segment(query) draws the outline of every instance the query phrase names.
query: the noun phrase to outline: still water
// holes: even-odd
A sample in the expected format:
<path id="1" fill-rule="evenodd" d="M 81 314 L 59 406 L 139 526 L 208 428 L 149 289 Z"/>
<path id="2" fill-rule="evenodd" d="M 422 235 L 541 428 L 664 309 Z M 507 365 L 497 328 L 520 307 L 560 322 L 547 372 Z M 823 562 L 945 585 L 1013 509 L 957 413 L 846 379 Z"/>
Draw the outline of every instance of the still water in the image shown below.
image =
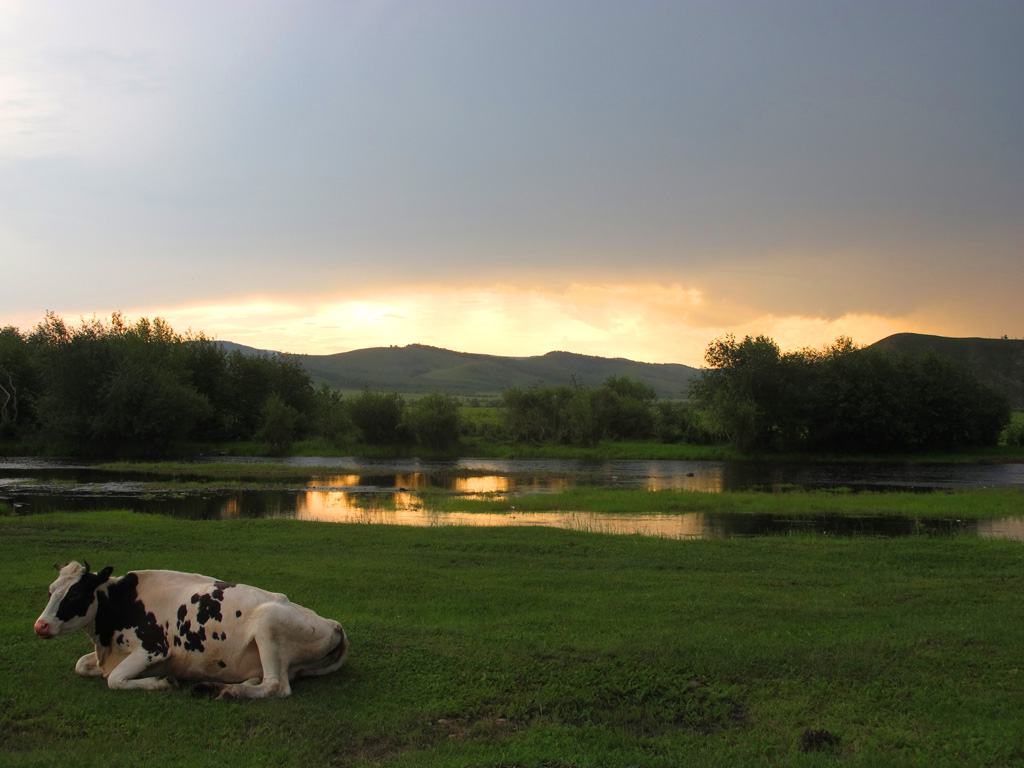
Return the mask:
<path id="1" fill-rule="evenodd" d="M 847 488 L 856 491 L 916 491 L 1006 487 L 1024 488 L 1024 464 L 972 465 L 950 464 L 842 464 L 646 461 L 481 460 L 475 459 L 429 462 L 414 460 L 363 460 L 351 458 L 287 459 L 292 466 L 318 468 L 304 484 L 255 489 L 219 488 L 209 485 L 187 491 L 138 478 L 100 472 L 82 463 L 33 459 L 0 459 L 0 498 L 21 514 L 58 510 L 122 508 L 194 519 L 262 517 L 354 523 L 407 525 L 544 526 L 601 532 L 653 535 L 675 538 L 707 538 L 767 535 L 801 531 L 843 535 L 895 536 L 922 533 L 962 532 L 1024 540 L 1024 518 L 990 521 L 937 520 L 885 517 L 817 517 L 707 513 L 654 515 L 566 512 L 525 513 L 514 508 L 516 495 L 545 493 L 583 486 L 655 490 L 678 489 L 713 493 L 730 490 L 785 491 L 793 489 Z M 509 508 L 500 515 L 431 511 L 420 492 L 428 487 L 471 498 L 505 499 Z M 216 459 L 252 466 L 256 477 L 261 459 Z"/>

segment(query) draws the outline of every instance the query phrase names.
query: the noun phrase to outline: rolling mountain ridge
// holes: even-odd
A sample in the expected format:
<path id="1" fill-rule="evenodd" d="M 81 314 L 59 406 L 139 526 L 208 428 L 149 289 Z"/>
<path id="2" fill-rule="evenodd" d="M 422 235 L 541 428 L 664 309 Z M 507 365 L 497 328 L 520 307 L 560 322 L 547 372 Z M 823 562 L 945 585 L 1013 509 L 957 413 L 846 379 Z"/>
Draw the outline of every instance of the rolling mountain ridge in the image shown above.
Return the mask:
<path id="1" fill-rule="evenodd" d="M 642 381 L 652 386 L 660 397 L 677 398 L 685 396 L 691 380 L 700 375 L 700 369 L 680 364 L 657 364 L 637 362 L 621 358 L 605 358 L 559 351 L 531 357 L 512 357 L 460 352 L 419 344 L 411 344 L 403 347 L 377 347 L 327 355 L 293 355 L 310 374 L 314 381 L 342 390 L 369 389 L 414 394 L 441 391 L 464 396 L 494 396 L 511 387 L 528 387 L 534 385 L 566 385 L 576 381 L 591 387 L 598 387 L 610 376 L 623 376 Z M 900 332 L 869 346 L 917 356 L 929 350 L 966 366 L 984 383 L 1006 394 L 1015 409 L 1024 409 L 1024 340 L 944 337 Z M 229 350 L 239 350 L 247 354 L 275 354 L 228 342 L 218 342 Z"/>
<path id="2" fill-rule="evenodd" d="M 369 389 L 414 394 L 441 391 L 464 396 L 495 396 L 512 387 L 528 387 L 534 385 L 569 385 L 575 380 L 586 386 L 598 387 L 610 376 L 623 376 L 642 381 L 652 386 L 660 397 L 677 398 L 685 396 L 690 381 L 699 374 L 699 369 L 680 364 L 657 364 L 637 362 L 621 358 L 605 358 L 558 351 L 532 357 L 511 357 L 459 352 L 418 344 L 401 347 L 377 347 L 327 355 L 293 355 L 310 374 L 315 383 L 326 383 L 333 388 L 344 390 Z M 219 342 L 229 350 L 239 350 L 247 354 L 267 353 L 230 342 Z"/>

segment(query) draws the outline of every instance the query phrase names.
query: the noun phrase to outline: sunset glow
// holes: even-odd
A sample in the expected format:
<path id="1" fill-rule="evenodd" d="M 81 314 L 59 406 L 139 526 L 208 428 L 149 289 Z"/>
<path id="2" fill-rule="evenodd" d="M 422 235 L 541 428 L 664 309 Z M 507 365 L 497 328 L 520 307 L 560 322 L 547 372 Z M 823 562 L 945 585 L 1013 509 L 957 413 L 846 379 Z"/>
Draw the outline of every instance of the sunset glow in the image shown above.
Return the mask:
<path id="1" fill-rule="evenodd" d="M 873 5 L 744 2 L 722 4 L 545 2 L 258 2 L 251 5 L 0 0 L 0 324 L 31 330 L 50 309 L 70 322 L 95 316 L 165 317 L 173 327 L 263 349 L 318 355 L 415 342 L 469 352 L 528 357 L 554 350 L 700 366 L 707 343 L 726 333 L 772 336 L 783 349 L 823 346 L 843 334 L 864 345 L 898 332 L 987 337 L 1024 336 L 1024 140 L 1020 58 L 1024 5 L 991 0 Z"/>
<path id="2" fill-rule="evenodd" d="M 764 315 L 745 319 L 742 323 L 704 324 L 693 312 L 703 302 L 700 293 L 676 287 L 642 286 L 574 286 L 564 292 L 500 288 L 455 291 L 441 288 L 399 291 L 385 302 L 356 297 L 327 300 L 307 307 L 297 302 L 244 302 L 234 311 L 224 306 L 133 308 L 129 316 L 162 316 L 177 330 L 203 330 L 207 335 L 261 349 L 308 354 L 326 354 L 371 347 L 420 343 L 459 351 L 510 356 L 540 355 L 557 350 L 659 363 L 674 362 L 700 367 L 708 342 L 726 333 L 772 336 L 783 349 L 824 346 L 843 334 L 864 345 L 894 333 L 916 328 L 909 319 L 853 315 L 833 319 Z"/>

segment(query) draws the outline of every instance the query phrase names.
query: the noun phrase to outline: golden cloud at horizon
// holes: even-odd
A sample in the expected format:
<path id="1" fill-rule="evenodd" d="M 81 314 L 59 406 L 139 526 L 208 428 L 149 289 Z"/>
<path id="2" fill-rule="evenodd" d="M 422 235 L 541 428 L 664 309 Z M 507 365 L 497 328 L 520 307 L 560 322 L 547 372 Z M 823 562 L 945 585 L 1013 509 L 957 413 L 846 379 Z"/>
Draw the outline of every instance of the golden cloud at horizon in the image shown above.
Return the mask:
<path id="1" fill-rule="evenodd" d="M 729 332 L 739 337 L 762 334 L 773 338 L 783 349 L 820 348 L 844 334 L 859 344 L 869 344 L 894 333 L 917 330 L 907 318 L 890 318 L 864 314 L 848 314 L 835 319 L 740 312 L 725 302 L 714 302 L 693 286 L 646 284 L 603 285 L 572 284 L 561 288 L 526 288 L 502 285 L 483 287 L 389 287 L 386 291 L 329 297 L 262 297 L 215 303 L 124 309 L 125 318 L 162 317 L 178 332 L 191 331 L 253 347 L 293 353 L 329 354 L 371 347 L 420 343 L 459 351 L 506 356 L 533 356 L 556 350 L 658 363 L 680 363 L 700 367 L 708 342 Z M 73 324 L 80 315 L 57 313 Z M 111 312 L 95 312 L 101 318 Z"/>

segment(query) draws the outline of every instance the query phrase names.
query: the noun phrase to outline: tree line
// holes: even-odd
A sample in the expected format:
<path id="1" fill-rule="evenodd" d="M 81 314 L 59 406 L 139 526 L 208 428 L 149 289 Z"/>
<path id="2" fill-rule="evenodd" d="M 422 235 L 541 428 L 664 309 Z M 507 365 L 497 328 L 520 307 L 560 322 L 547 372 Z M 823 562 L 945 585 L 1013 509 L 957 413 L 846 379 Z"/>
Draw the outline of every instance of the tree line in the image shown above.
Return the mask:
<path id="1" fill-rule="evenodd" d="M 437 392 L 409 402 L 400 393 L 367 391 L 346 397 L 324 385 L 316 387 L 296 356 L 247 354 L 231 351 L 200 333 L 177 334 L 163 319 L 127 321 L 119 314 L 71 327 L 51 312 L 31 331 L 24 334 L 13 326 L 0 329 L 0 442 L 12 450 L 31 445 L 59 453 L 158 457 L 189 446 L 256 441 L 275 453 L 286 453 L 296 440 L 321 439 L 339 447 L 369 445 L 454 451 L 464 436 L 473 435 L 503 442 L 592 446 L 605 439 L 697 443 L 727 442 L 742 450 L 889 451 L 994 445 L 1010 416 L 1005 398 L 980 384 L 970 372 L 934 355 L 917 359 L 856 347 L 846 338 L 825 349 L 782 353 L 771 339 L 722 337 L 708 345 L 707 369 L 691 389 L 689 402 L 659 399 L 649 384 L 614 375 L 597 388 L 579 384 L 509 388 L 501 395 L 502 422 L 491 428 L 479 428 L 460 418 L 460 402 L 452 395 Z"/>
<path id="2" fill-rule="evenodd" d="M 713 442 L 715 437 L 704 425 L 700 414 L 683 402 L 671 400 L 659 400 L 652 386 L 624 376 L 610 376 L 599 388 L 588 387 L 574 381 L 571 385 L 537 386 L 526 388 L 513 387 L 503 392 L 501 402 L 504 409 L 504 423 L 501 437 L 515 443 L 593 446 L 603 440 L 624 441 L 654 440 L 659 442 L 704 444 Z"/>
<path id="3" fill-rule="evenodd" d="M 692 402 L 704 413 L 712 430 L 741 450 L 780 450 L 845 453 L 953 449 L 997 444 L 1012 414 L 1005 395 L 979 382 L 970 369 L 931 352 L 916 356 L 858 347 L 846 336 L 821 350 L 806 349 L 784 354 L 773 340 L 764 336 L 746 337 L 741 341 L 729 334 L 710 343 L 705 356 L 708 368 L 691 389 Z"/>
<path id="4" fill-rule="evenodd" d="M 409 405 L 399 394 L 367 391 L 347 399 L 325 385 L 317 388 L 297 358 L 281 354 L 249 355 L 229 350 L 200 333 L 178 334 L 161 318 L 128 322 L 117 312 L 107 321 L 93 318 L 73 328 L 51 312 L 27 335 L 11 325 L 0 330 L 0 444 L 11 450 L 25 449 L 81 455 L 163 457 L 171 451 L 232 442 L 262 442 L 271 453 L 286 453 L 296 440 L 321 438 L 339 446 L 362 443 L 378 445 L 412 445 L 448 450 L 459 440 L 459 403 L 455 397 L 435 392 Z"/>

